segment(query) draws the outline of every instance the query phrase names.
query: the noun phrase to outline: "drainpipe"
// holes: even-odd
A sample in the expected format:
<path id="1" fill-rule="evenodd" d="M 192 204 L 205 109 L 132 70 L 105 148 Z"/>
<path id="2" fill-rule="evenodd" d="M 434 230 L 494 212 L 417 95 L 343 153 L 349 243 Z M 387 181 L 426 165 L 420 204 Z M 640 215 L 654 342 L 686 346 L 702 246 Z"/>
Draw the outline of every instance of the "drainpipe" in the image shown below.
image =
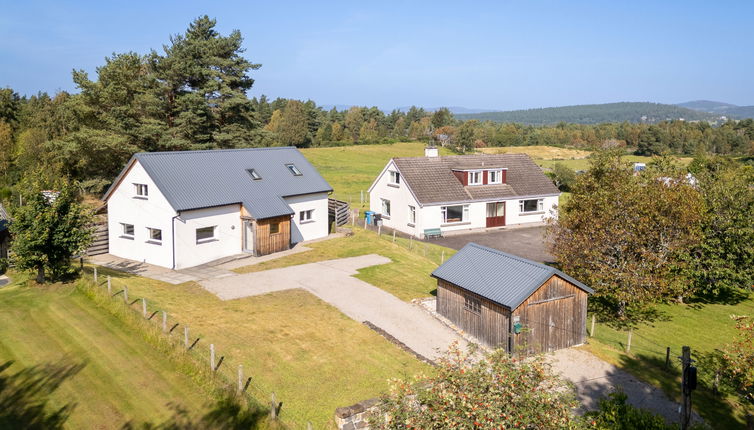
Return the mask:
<path id="1" fill-rule="evenodd" d="M 180 212 L 176 212 L 178 213 L 173 217 L 172 216 L 171 225 L 171 230 L 172 252 L 172 270 L 175 270 L 176 265 L 175 252 L 175 220 L 180 216 Z"/>

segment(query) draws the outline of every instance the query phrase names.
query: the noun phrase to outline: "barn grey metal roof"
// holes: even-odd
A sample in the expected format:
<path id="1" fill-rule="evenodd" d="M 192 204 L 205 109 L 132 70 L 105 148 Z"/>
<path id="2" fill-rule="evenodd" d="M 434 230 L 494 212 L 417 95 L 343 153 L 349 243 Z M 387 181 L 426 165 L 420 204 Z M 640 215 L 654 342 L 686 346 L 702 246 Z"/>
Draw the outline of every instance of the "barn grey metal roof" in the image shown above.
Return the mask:
<path id="1" fill-rule="evenodd" d="M 551 277 L 556 275 L 570 282 L 588 293 L 593 293 L 592 289 L 557 269 L 520 257 L 474 243 L 469 243 L 433 272 L 431 276 L 444 280 L 495 302 L 512 310 L 516 308 L 522 303 Z"/>
<path id="2" fill-rule="evenodd" d="M 558 195 L 559 191 L 550 179 L 546 177 L 539 166 L 526 154 L 500 154 L 492 155 L 485 154 L 481 155 L 470 155 L 427 157 L 400 157 L 392 160 L 420 204 L 460 203 L 504 198 L 527 197 L 550 195 Z M 507 168 L 506 184 L 475 186 L 464 186 L 453 173 L 454 170 L 493 169 L 496 168 Z"/>
<path id="3" fill-rule="evenodd" d="M 135 160 L 139 162 L 174 209 L 180 211 L 240 203 L 257 219 L 293 214 L 292 210 L 282 197 L 316 193 L 331 192 L 332 188 L 296 147 L 264 148 L 136 153 L 103 197 L 107 199 Z M 288 169 L 287 164 L 294 164 L 301 174 L 296 175 Z M 249 169 L 254 169 L 262 178 L 254 181 Z"/>
<path id="4" fill-rule="evenodd" d="M 3 206 L 1 202 L 0 205 L 0 231 L 7 229 L 7 226 L 10 220 L 10 218 L 7 212 Z"/>

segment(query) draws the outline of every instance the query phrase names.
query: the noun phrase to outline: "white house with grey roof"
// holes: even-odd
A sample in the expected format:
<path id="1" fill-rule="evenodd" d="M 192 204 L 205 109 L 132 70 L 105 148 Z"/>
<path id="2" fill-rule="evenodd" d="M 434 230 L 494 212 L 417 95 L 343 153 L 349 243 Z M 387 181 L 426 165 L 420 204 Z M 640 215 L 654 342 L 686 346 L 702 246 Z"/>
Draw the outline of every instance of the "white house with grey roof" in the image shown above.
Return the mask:
<path id="1" fill-rule="evenodd" d="M 392 158 L 370 187 L 370 209 L 381 216 L 383 225 L 418 237 L 424 237 L 426 233 L 449 233 L 517 225 L 542 223 L 548 217 L 555 216 L 560 191 L 527 154 L 438 156 L 436 151 L 426 151 L 427 157 Z"/>
<path id="2" fill-rule="evenodd" d="M 108 207 L 109 253 L 116 256 L 173 269 L 187 268 L 241 253 L 263 255 L 288 249 L 297 242 L 325 237 L 328 233 L 328 196 L 332 188 L 300 152 L 294 147 L 137 153 L 130 160 L 103 197 Z"/>

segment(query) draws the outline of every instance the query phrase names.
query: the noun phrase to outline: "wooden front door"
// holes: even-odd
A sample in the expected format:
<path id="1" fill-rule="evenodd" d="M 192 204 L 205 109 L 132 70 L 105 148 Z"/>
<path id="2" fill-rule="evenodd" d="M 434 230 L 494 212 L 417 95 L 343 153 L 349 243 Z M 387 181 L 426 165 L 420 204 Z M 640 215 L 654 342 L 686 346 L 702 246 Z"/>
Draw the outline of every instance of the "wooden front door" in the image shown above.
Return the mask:
<path id="1" fill-rule="evenodd" d="M 490 227 L 505 226 L 505 202 L 494 202 L 492 203 L 487 203 L 486 216 L 486 227 Z"/>

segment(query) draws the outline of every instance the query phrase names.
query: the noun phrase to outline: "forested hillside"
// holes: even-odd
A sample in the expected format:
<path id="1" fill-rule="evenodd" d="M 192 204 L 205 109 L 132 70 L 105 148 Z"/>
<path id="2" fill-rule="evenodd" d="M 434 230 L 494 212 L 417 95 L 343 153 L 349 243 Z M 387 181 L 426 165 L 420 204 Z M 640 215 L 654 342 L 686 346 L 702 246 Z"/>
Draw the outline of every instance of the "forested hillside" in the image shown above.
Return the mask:
<path id="1" fill-rule="evenodd" d="M 740 106 L 727 103 L 704 100 L 699 100 L 677 104 L 679 106 L 699 111 L 711 113 L 718 115 L 723 115 L 735 119 L 754 118 L 754 106 Z"/>
<path id="2" fill-rule="evenodd" d="M 612 122 L 656 123 L 661 121 L 677 119 L 694 120 L 714 120 L 716 116 L 694 110 L 672 105 L 644 102 L 621 102 L 617 103 L 580 105 L 497 112 L 491 112 L 472 114 L 460 114 L 456 116 L 460 119 L 474 119 L 482 121 L 507 122 L 513 122 L 531 125 L 547 125 L 562 122 L 585 124 L 594 124 Z"/>

